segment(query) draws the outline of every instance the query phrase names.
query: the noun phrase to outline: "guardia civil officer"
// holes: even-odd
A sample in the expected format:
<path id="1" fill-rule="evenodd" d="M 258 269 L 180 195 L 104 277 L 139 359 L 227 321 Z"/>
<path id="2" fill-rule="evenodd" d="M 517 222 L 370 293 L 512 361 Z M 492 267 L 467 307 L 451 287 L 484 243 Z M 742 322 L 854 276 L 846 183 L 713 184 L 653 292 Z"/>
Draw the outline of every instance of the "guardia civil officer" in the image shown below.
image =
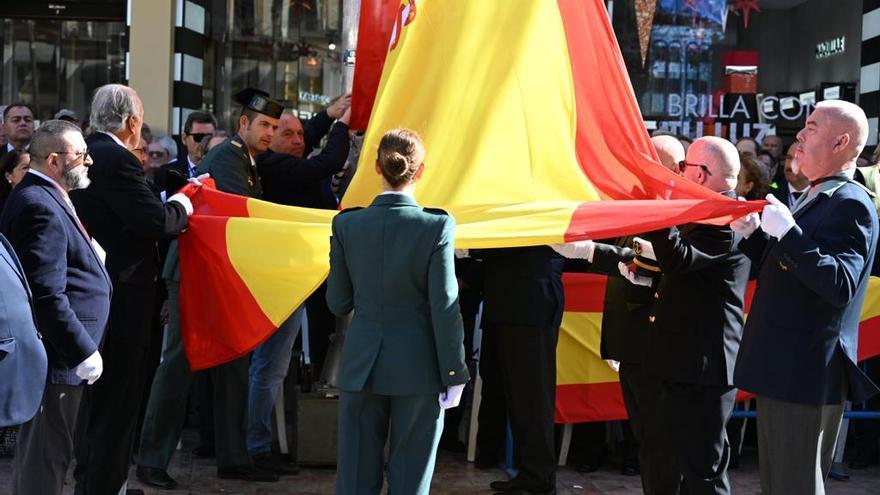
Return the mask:
<path id="1" fill-rule="evenodd" d="M 469 376 L 464 357 L 462 320 L 459 312 L 453 250 L 454 219 L 442 210 L 423 208 L 413 198 L 416 183 L 424 172 L 424 148 L 417 133 L 404 129 L 388 131 L 380 141 L 376 170 L 381 176 L 384 190 L 367 209 L 345 210 L 333 219 L 327 297 L 328 307 L 340 317 L 355 311 L 343 347 L 339 380 L 340 395 L 337 494 L 378 494 L 382 490 L 385 467 L 384 448 L 390 427 L 390 454 L 387 464 L 389 493 L 428 494 L 434 467 L 436 451 L 443 425 L 443 409 L 457 406 Z"/>

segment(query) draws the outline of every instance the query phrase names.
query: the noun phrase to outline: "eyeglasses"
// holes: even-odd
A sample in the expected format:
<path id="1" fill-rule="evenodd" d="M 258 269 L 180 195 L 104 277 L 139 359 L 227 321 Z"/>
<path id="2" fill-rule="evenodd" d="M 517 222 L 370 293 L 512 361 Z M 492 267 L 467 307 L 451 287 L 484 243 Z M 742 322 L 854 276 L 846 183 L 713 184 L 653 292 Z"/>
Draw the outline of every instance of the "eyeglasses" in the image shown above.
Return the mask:
<path id="1" fill-rule="evenodd" d="M 50 152 L 49 154 L 53 153 L 60 154 L 67 154 L 74 155 L 74 159 L 77 160 L 81 159 L 85 157 L 89 154 L 89 151 L 86 147 L 86 149 L 80 152 L 68 151 L 60 151 Z M 48 155 L 45 157 L 48 158 Z"/>
<path id="2" fill-rule="evenodd" d="M 167 151 L 149 151 L 147 155 L 151 158 L 161 158 L 167 155 Z"/>
<path id="3" fill-rule="evenodd" d="M 207 137 L 213 135 L 213 133 L 191 133 L 193 134 L 188 134 L 188 136 L 192 137 L 195 142 L 199 143 Z"/>
<path id="4" fill-rule="evenodd" d="M 678 169 L 680 173 L 683 173 L 686 167 L 700 167 L 706 175 L 711 176 L 713 175 L 709 170 L 707 166 L 703 164 L 690 163 L 683 160 L 683 161 L 678 162 Z"/>

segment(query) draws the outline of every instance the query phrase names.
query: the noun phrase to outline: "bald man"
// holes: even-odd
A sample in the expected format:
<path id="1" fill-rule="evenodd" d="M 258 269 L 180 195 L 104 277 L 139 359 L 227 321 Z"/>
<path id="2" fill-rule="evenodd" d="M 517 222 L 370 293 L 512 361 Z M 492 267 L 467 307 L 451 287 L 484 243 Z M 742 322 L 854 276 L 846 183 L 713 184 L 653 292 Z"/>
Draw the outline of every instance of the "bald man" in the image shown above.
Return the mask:
<path id="1" fill-rule="evenodd" d="M 730 492 L 727 469 L 730 452 L 725 426 L 733 408 L 736 391 L 733 386 L 733 369 L 742 331 L 744 299 L 750 264 L 738 247 L 740 239 L 728 226 L 690 224 L 647 233 L 642 248 L 652 249 L 663 275 L 653 296 L 654 304 L 647 318 L 650 338 L 643 367 L 645 373 L 660 381 L 660 395 L 657 413 L 664 426 L 665 446 L 680 471 L 681 485 L 666 493 L 676 493 L 680 488 L 690 494 L 725 494 Z M 740 163 L 736 148 L 728 141 L 715 137 L 703 137 L 694 141 L 679 169 L 682 176 L 724 196 L 734 198 Z"/>
<path id="2" fill-rule="evenodd" d="M 650 348 L 651 325 L 649 321 L 655 293 L 651 286 L 632 286 L 619 272 L 619 263 L 630 263 L 636 255 L 632 248 L 634 236 L 626 236 L 604 242 L 582 241 L 552 247 L 565 257 L 582 259 L 567 262 L 566 271 L 599 273 L 609 275 L 605 293 L 600 350 L 603 359 L 619 362 L 619 376 L 625 405 L 637 446 L 624 445 L 623 460 L 624 470 L 635 465 L 634 459 L 637 455 L 644 492 L 648 494 L 676 493 L 681 475 L 664 437 L 665 425 L 659 411 L 661 383 L 654 374 L 644 372 L 643 364 Z M 675 171 L 685 158 L 685 148 L 676 137 L 662 134 L 650 138 L 662 165 Z"/>
<path id="3" fill-rule="evenodd" d="M 671 170 L 677 170 L 678 163 L 685 159 L 685 149 L 681 141 L 674 136 L 666 135 L 659 135 L 651 138 L 651 141 L 660 159 L 662 165 Z"/>
<path id="4" fill-rule="evenodd" d="M 761 217 L 752 213 L 733 222 L 730 226 L 747 238 L 742 248 L 759 266 L 758 281 L 735 370 L 736 385 L 757 395 L 758 437 L 762 492 L 766 495 L 785 494 L 824 494 L 824 480 L 829 470 L 846 400 L 861 402 L 879 390 L 857 367 L 858 325 L 878 238 L 878 219 L 869 191 L 853 180 L 857 159 L 868 138 L 868 123 L 864 112 L 854 104 L 841 101 L 819 102 L 798 136 L 793 165 L 813 183 L 791 210 L 771 195 Z"/>

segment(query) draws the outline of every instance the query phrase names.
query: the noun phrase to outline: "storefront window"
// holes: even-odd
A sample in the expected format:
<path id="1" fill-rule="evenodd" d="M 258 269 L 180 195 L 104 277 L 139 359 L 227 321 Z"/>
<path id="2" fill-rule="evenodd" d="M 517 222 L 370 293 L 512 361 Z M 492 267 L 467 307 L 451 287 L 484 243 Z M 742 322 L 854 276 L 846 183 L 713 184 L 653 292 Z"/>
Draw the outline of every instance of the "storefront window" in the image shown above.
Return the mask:
<path id="1" fill-rule="evenodd" d="M 102 85 L 125 80 L 124 50 L 125 22 L 59 20 L 39 19 L 32 20 L 12 19 L 1 19 L 0 24 L 0 38 L 2 42 L 2 65 L 0 69 L 0 93 L 4 104 L 20 101 L 33 105 L 37 120 L 50 119 L 62 107 L 73 109 L 81 118 L 86 118 L 92 92 Z"/>
<path id="2" fill-rule="evenodd" d="M 237 107 L 231 103 L 231 96 L 240 89 L 250 86 L 259 88 L 282 100 L 286 106 L 307 117 L 324 107 L 342 92 L 342 66 L 339 54 L 342 0 L 213 0 L 211 7 L 211 38 L 205 55 L 213 61 L 206 64 L 205 102 L 230 128 L 234 128 Z M 207 80 L 208 71 L 218 75 Z"/>
<path id="3" fill-rule="evenodd" d="M 654 17 L 647 55 L 643 65 L 640 52 L 635 6 L 635 2 L 615 2 L 613 23 L 643 116 L 647 122 L 665 128 L 668 122 L 677 121 L 676 127 L 682 134 L 693 134 L 698 116 L 686 112 L 686 101 L 709 101 L 713 92 L 717 90 L 720 76 L 720 53 L 735 46 L 735 36 L 725 31 L 726 0 L 702 0 L 694 3 L 681 0 L 658 0 Z"/>

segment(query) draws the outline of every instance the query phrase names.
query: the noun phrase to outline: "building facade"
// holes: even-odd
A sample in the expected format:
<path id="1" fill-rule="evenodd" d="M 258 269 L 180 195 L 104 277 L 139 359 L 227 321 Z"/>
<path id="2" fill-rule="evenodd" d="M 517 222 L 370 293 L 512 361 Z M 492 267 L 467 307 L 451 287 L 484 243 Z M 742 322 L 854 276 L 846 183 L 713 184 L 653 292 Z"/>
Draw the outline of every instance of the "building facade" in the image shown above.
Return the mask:
<path id="1" fill-rule="evenodd" d="M 243 87 L 252 86 L 264 89 L 306 117 L 343 93 L 350 79 L 352 58 L 344 49 L 353 48 L 359 0 L 32 0 L 0 3 L 0 61 L 0 102 L 24 101 L 33 105 L 40 120 L 51 117 L 59 108 L 71 108 L 84 118 L 92 90 L 108 82 L 125 82 L 136 88 L 146 103 L 148 123 L 159 130 L 176 134 L 189 112 L 198 109 L 210 110 L 230 129 L 237 116 L 230 96 Z M 774 133 L 791 140 L 815 102 L 837 97 L 861 103 L 872 120 L 871 146 L 877 144 L 877 123 L 880 116 L 880 0 L 759 0 L 760 10 L 740 11 L 730 0 L 667 0 L 645 1 L 605 0 L 648 129 L 662 128 L 690 137 L 713 134 L 735 139 Z"/>

